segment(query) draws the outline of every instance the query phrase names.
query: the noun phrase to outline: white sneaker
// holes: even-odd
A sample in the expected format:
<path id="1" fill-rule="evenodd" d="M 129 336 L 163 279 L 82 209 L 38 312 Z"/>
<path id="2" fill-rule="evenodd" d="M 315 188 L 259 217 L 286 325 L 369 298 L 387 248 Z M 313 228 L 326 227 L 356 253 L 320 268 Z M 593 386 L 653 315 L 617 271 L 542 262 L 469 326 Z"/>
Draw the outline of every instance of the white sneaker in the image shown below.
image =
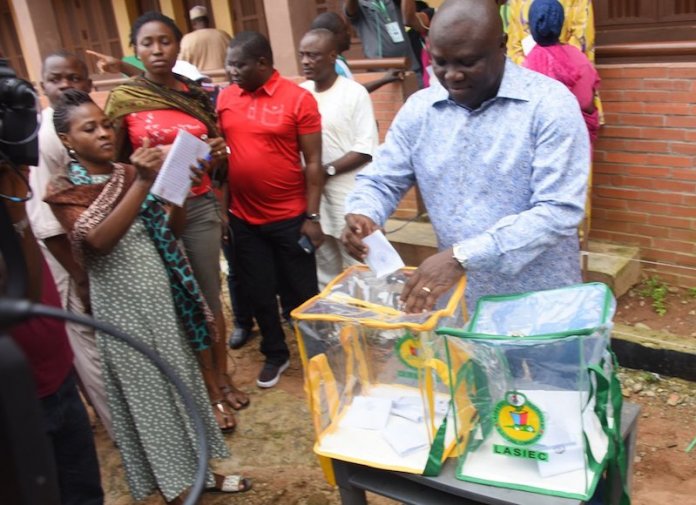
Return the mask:
<path id="1" fill-rule="evenodd" d="M 288 359 L 286 362 L 281 365 L 277 365 L 266 363 L 259 374 L 257 381 L 257 386 L 261 388 L 270 388 L 274 386 L 278 383 L 280 376 L 289 366 L 290 363 Z"/>

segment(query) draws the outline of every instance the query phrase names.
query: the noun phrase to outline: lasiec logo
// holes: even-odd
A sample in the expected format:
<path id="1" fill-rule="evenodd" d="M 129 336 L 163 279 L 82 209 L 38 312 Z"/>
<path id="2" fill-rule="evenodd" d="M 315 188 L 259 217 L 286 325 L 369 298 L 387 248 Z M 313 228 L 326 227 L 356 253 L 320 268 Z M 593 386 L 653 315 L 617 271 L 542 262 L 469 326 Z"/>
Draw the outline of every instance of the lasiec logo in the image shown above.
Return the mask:
<path id="1" fill-rule="evenodd" d="M 505 394 L 505 399 L 499 402 L 494 409 L 493 419 L 497 431 L 505 440 L 518 445 L 531 445 L 538 441 L 544 433 L 544 418 L 540 409 L 526 398 L 525 394 L 515 391 L 510 391 Z"/>

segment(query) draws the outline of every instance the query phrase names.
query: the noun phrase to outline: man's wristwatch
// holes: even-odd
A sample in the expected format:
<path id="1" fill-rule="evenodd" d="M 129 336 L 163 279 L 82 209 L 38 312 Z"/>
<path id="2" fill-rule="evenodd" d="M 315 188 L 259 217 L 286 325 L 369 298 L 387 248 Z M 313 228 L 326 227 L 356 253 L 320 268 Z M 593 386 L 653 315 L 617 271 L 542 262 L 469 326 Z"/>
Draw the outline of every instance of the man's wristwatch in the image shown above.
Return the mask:
<path id="1" fill-rule="evenodd" d="M 309 213 L 305 215 L 306 219 L 312 222 L 320 222 L 320 214 L 318 213 Z"/>
<path id="2" fill-rule="evenodd" d="M 335 166 L 331 164 L 325 164 L 324 167 L 325 172 L 328 176 L 332 176 L 336 174 L 337 173 L 336 170 Z"/>
<path id="3" fill-rule="evenodd" d="M 467 270 L 468 264 L 468 257 L 466 256 L 465 247 L 459 244 L 455 244 L 453 247 L 453 257 L 460 265 L 464 270 Z"/>

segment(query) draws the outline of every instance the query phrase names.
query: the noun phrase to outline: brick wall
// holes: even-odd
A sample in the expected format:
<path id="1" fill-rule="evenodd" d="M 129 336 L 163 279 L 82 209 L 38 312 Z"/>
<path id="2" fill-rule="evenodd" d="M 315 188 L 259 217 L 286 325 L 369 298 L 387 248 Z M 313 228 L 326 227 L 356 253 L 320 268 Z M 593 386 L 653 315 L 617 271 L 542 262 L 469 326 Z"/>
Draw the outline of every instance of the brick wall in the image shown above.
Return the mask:
<path id="1" fill-rule="evenodd" d="M 403 104 L 405 94 L 403 89 L 412 87 L 415 83 L 411 82 L 404 83 L 400 82 L 395 82 L 386 85 L 371 93 L 370 96 L 372 100 L 375 114 L 378 125 L 380 143 L 383 142 L 388 129 L 395 115 Z M 405 195 L 394 214 L 393 217 L 404 219 L 409 219 L 415 217 L 419 211 L 419 204 L 416 191 L 412 189 Z M 353 75 L 358 82 L 364 83 L 383 77 L 383 73 L 370 72 L 372 73 L 357 73 Z"/>
<path id="2" fill-rule="evenodd" d="M 696 287 L 696 64 L 666 64 L 604 65 L 597 66 L 602 79 L 601 89 L 606 123 L 595 146 L 592 209 L 593 217 L 590 237 L 620 243 L 640 246 L 642 259 L 660 264 L 643 263 L 643 270 L 685 287 Z"/>

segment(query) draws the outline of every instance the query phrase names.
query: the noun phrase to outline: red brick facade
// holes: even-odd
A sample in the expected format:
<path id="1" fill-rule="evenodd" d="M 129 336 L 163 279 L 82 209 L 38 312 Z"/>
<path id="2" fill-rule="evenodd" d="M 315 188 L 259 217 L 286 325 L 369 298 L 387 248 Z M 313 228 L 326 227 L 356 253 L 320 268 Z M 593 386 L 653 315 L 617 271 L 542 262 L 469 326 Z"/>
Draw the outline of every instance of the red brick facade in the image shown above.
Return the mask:
<path id="1" fill-rule="evenodd" d="M 595 146 L 591 238 L 640 246 L 644 272 L 656 273 L 668 281 L 687 287 L 696 287 L 696 64 L 665 63 L 637 65 L 600 65 L 598 69 L 602 78 L 601 93 L 604 105 L 606 123 Z"/>
<path id="2" fill-rule="evenodd" d="M 386 85 L 382 87 L 370 94 L 372 100 L 379 131 L 379 137 L 380 143 L 383 142 L 387 131 L 394 117 L 404 102 L 402 86 L 400 82 L 394 82 Z M 409 219 L 415 217 L 418 213 L 418 205 L 415 190 L 411 190 L 406 195 L 395 212 L 393 217 L 404 219 Z M 355 73 L 355 78 L 358 82 L 365 83 L 382 77 L 384 73 Z"/>

